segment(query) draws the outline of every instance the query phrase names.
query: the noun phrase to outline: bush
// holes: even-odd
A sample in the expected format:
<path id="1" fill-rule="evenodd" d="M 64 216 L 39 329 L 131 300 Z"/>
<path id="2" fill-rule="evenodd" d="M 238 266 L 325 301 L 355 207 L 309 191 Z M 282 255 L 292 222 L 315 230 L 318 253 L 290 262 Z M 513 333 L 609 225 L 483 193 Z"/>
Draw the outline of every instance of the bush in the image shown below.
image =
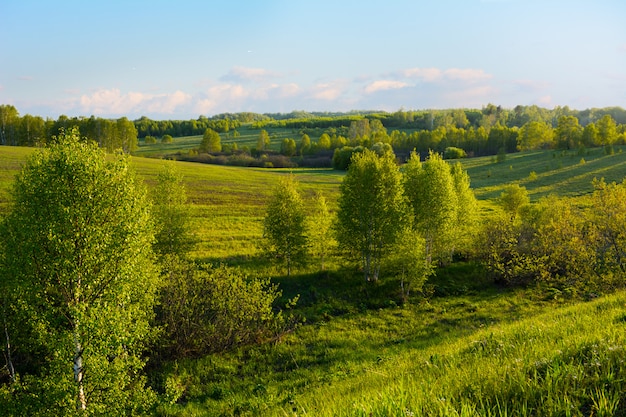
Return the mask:
<path id="1" fill-rule="evenodd" d="M 465 151 L 463 149 L 455 147 L 447 147 L 444 151 L 444 159 L 458 159 L 465 158 L 467 155 Z"/>
<path id="2" fill-rule="evenodd" d="M 354 147 L 345 146 L 341 149 L 337 148 L 334 152 L 332 162 L 333 168 L 339 170 L 347 170 L 350 164 L 353 154 L 359 152 L 363 152 L 364 148 L 360 146 Z"/>
<path id="3" fill-rule="evenodd" d="M 191 262 L 174 257 L 167 257 L 163 271 L 166 283 L 160 294 L 161 305 L 158 317 L 165 330 L 165 342 L 162 348 L 169 354 L 175 357 L 192 357 L 208 353 L 224 351 L 242 345 L 260 342 L 270 337 L 284 325 L 282 313 L 275 313 L 272 308 L 273 302 L 281 295 L 276 286 L 270 284 L 269 278 L 251 278 L 237 269 L 224 266 L 214 267 L 210 264 L 198 266 Z"/>
<path id="4" fill-rule="evenodd" d="M 173 143 L 173 137 L 171 135 L 165 134 L 161 139 L 161 143 L 166 144 Z"/>

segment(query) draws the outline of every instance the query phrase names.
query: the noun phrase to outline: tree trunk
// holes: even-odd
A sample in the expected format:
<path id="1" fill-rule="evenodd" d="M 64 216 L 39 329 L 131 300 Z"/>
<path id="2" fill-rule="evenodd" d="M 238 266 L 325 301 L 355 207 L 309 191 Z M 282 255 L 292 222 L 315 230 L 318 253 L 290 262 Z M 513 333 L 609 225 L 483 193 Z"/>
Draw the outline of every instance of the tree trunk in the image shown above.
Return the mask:
<path id="1" fill-rule="evenodd" d="M 78 328 L 78 323 L 76 323 L 74 331 L 74 337 L 75 353 L 73 366 L 74 376 L 75 381 L 77 385 L 77 410 L 80 412 L 86 410 L 87 406 L 86 398 L 84 388 L 83 379 L 84 375 L 83 362 L 83 356 L 82 358 L 83 351 L 82 346 L 80 342 Z"/>
<path id="2" fill-rule="evenodd" d="M 12 361 L 11 351 L 11 347 L 7 321 L 6 308 L 3 312 L 4 318 L 3 316 L 4 322 L 4 330 L 6 341 L 6 354 L 7 366 L 9 373 L 10 378 L 13 383 L 15 380 L 15 370 Z"/>

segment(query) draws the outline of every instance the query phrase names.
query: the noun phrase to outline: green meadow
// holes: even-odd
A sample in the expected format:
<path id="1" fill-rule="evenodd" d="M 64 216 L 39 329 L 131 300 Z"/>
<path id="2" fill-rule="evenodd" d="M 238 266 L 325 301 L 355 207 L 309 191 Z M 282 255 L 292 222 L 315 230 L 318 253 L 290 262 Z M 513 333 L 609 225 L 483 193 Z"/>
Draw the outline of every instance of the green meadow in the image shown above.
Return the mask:
<path id="1" fill-rule="evenodd" d="M 194 149 L 198 148 L 202 140 L 202 135 L 175 137 L 172 143 L 145 144 L 143 140 L 140 141 L 138 150 L 134 152 L 135 155 L 149 157 L 162 157 L 173 154 L 185 154 Z M 237 129 L 237 135 L 232 131 L 220 134 L 222 146 L 236 143 L 240 150 L 247 146 L 250 150 L 256 148 L 259 135 L 261 129 L 253 129 L 250 124 L 245 124 Z M 270 148 L 274 150 L 279 150 L 283 139 L 290 138 L 299 142 L 302 134 L 297 130 L 281 128 L 265 128 L 269 135 L 271 143 Z"/>
<path id="2" fill-rule="evenodd" d="M 233 263 L 259 274 L 270 274 L 283 293 L 280 308 L 296 295 L 300 299 L 290 313 L 301 324 L 265 344 L 198 358 L 166 363 L 149 363 L 149 381 L 166 400 L 157 413 L 164 416 L 617 416 L 626 414 L 626 292 L 579 299 L 529 288 L 502 288 L 490 281 L 479 266 L 463 261 L 439 270 L 422 292 L 413 296 L 410 303 L 398 305 L 393 297 L 394 289 L 386 280 L 367 285 L 339 263 L 325 272 L 300 271 L 289 279 L 267 265 L 259 253 L 265 204 L 279 176 L 295 175 L 307 203 L 320 191 L 334 208 L 344 172 L 323 169 L 269 169 L 230 167 L 144 158 L 150 152 L 141 148 L 131 161 L 137 172 L 151 187 L 164 163 L 173 163 L 184 177 L 197 244 L 192 256 L 201 261 Z M 526 186 L 533 202 L 549 195 L 583 197 L 592 192 L 593 178 L 621 182 L 626 176 L 626 152 L 618 146 L 611 156 L 599 148 L 579 151 L 545 151 L 508 154 L 504 160 L 488 157 L 462 160 L 486 219 L 495 206 L 495 201 L 508 183 Z M 11 180 L 33 149 L 0 147 L 0 208 L 6 209 Z M 197 146 L 199 138 L 176 138 L 172 145 L 151 145 L 151 149 L 170 147 Z"/>

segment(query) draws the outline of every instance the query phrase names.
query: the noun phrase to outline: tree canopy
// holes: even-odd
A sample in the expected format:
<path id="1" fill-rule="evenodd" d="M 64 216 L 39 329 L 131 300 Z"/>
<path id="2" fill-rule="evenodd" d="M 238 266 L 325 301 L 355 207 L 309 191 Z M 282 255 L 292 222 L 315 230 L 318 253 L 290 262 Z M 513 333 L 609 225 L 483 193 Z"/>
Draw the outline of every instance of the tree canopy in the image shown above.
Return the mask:
<path id="1" fill-rule="evenodd" d="M 15 343 L 15 371 L 20 376 L 13 385 L 15 405 L 19 404 L 20 414 L 36 415 L 40 414 L 67 415 L 76 410 L 97 414 L 110 413 L 119 415 L 138 412 L 151 401 L 152 394 L 144 388 L 139 372 L 143 364 L 141 353 L 152 330 L 149 325 L 157 282 L 152 253 L 153 227 L 145 188 L 136 178 L 123 156 L 108 157 L 94 144 L 81 141 L 75 128 L 61 134 L 53 145 L 34 154 L 17 178 L 12 192 L 13 204 L 2 225 L 3 243 L 1 265 L 2 292 L 6 306 L 7 332 Z"/>
<path id="2" fill-rule="evenodd" d="M 393 154 L 386 153 L 381 156 L 372 151 L 366 149 L 361 152 L 353 154 L 351 164 L 340 188 L 337 234 L 337 240 L 341 247 L 358 256 L 366 281 L 378 279 L 382 260 L 408 222 L 406 200 L 403 193 L 401 177 Z"/>
<path id="3" fill-rule="evenodd" d="M 295 180 L 291 175 L 281 179 L 275 188 L 267 206 L 264 222 L 264 234 L 267 244 L 267 250 L 273 258 L 285 264 L 287 271 L 287 275 L 290 275 L 292 265 L 304 263 L 307 249 L 306 227 L 304 205 Z"/>

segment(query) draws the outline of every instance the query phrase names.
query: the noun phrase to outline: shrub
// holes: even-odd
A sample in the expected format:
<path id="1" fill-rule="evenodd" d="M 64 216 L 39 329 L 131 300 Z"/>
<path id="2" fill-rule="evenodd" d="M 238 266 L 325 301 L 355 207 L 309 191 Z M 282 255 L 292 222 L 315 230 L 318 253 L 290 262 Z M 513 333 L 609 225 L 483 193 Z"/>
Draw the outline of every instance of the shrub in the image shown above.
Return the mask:
<path id="1" fill-rule="evenodd" d="M 468 155 L 466 153 L 463 149 L 456 147 L 447 147 L 444 151 L 444 159 L 459 159 L 464 158 Z"/>
<path id="2" fill-rule="evenodd" d="M 160 295 L 161 303 L 159 318 L 165 329 L 165 342 L 163 348 L 168 353 L 177 357 L 191 357 L 213 352 L 220 352 L 242 345 L 259 342 L 270 337 L 276 331 L 282 328 L 284 321 L 282 314 L 273 312 L 272 303 L 281 295 L 276 286 L 270 284 L 269 278 L 251 278 L 237 269 L 224 266 L 200 265 L 174 257 L 166 257 L 162 274 L 166 279 Z"/>

